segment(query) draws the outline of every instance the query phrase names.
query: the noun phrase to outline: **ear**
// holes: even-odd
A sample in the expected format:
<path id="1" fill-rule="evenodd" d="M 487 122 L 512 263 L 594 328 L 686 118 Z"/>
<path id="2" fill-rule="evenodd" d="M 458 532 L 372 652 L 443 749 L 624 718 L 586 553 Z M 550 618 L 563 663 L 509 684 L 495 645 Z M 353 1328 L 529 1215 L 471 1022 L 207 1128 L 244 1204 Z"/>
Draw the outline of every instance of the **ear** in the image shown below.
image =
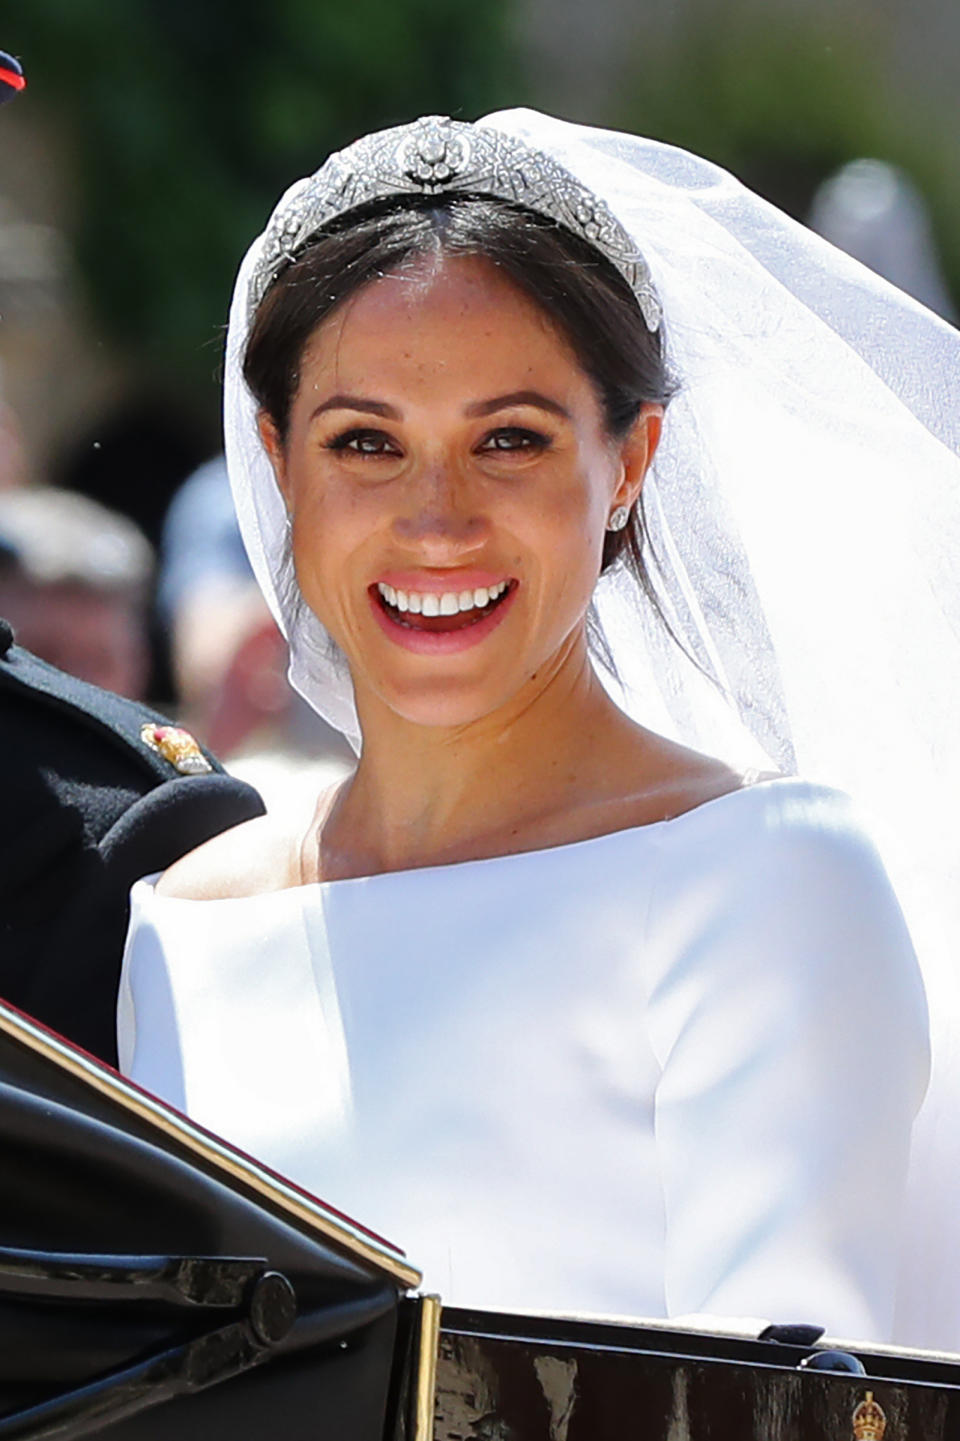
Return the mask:
<path id="1" fill-rule="evenodd" d="M 260 410 L 257 417 L 257 425 L 260 438 L 271 464 L 277 484 L 289 512 L 291 506 L 291 498 L 289 493 L 285 451 L 280 435 L 273 420 L 265 410 Z"/>
<path id="2" fill-rule="evenodd" d="M 611 501 L 613 507 L 624 506 L 631 509 L 641 493 L 644 479 L 654 457 L 661 436 L 664 408 L 662 404 L 649 402 L 644 404 L 636 420 L 620 446 L 621 472 L 619 482 Z"/>

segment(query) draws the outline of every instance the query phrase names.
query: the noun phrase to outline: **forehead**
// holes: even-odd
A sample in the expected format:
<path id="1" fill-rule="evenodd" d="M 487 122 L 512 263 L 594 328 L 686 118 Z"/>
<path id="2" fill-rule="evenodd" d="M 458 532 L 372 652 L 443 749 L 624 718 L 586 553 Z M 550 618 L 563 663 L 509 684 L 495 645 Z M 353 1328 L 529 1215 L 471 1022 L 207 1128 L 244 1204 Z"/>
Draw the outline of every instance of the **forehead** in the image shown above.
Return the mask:
<path id="1" fill-rule="evenodd" d="M 318 326 L 305 349 L 301 371 L 301 390 L 318 390 L 332 383 L 339 389 L 376 385 L 385 391 L 440 399 L 446 388 L 489 393 L 490 384 L 507 391 L 531 385 L 534 377 L 572 397 L 577 391 L 590 392 L 589 382 L 568 342 L 542 309 L 491 262 L 478 257 L 430 257 L 371 282 Z"/>

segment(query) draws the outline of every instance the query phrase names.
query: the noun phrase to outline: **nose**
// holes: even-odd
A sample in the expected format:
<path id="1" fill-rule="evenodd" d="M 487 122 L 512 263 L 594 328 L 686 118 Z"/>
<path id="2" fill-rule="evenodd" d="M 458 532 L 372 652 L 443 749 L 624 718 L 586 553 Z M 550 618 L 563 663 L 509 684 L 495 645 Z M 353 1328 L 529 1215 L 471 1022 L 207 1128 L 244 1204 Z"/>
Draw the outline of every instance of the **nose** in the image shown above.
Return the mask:
<path id="1" fill-rule="evenodd" d="M 416 477 L 409 477 L 402 502 L 393 522 L 394 534 L 399 542 L 416 550 L 426 563 L 448 564 L 481 548 L 490 535 L 490 521 L 477 489 L 453 466 L 438 463 L 422 469 Z"/>

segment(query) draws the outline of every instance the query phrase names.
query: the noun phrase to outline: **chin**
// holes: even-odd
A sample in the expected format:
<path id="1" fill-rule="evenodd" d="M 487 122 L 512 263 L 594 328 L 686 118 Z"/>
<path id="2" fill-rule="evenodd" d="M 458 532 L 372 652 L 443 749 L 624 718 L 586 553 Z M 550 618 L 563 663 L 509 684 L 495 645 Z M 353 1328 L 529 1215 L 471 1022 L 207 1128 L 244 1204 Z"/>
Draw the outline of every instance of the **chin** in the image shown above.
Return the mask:
<path id="1" fill-rule="evenodd" d="M 510 693 L 487 694 L 468 693 L 442 686 L 421 688 L 414 694 L 386 694 L 381 690 L 380 697 L 393 713 L 409 724 L 434 729 L 460 729 L 480 721 L 498 710 L 510 700 Z"/>
<path id="2" fill-rule="evenodd" d="M 537 688 L 537 677 L 547 678 L 561 668 L 568 657 L 571 637 L 578 632 L 575 625 L 569 635 L 553 647 L 536 647 L 535 655 L 528 652 L 525 665 L 517 652 L 524 649 L 517 644 L 487 657 L 487 664 L 478 664 L 479 656 L 464 666 L 465 656 L 432 663 L 418 656 L 410 667 L 397 665 L 394 657 L 371 654 L 359 672 L 364 678 L 358 690 L 375 697 L 378 704 L 406 723 L 432 730 L 461 730 L 502 712 L 506 717 L 523 708 Z M 375 721 L 371 712 L 367 721 Z"/>

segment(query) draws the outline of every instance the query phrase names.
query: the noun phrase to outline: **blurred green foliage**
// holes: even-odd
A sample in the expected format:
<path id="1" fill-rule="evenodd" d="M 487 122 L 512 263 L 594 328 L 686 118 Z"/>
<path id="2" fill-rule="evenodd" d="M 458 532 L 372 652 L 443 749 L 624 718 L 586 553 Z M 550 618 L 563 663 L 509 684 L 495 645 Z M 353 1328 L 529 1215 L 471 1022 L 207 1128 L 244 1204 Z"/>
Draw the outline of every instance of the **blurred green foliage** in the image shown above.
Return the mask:
<path id="1" fill-rule="evenodd" d="M 893 69 L 885 52 L 890 36 L 882 15 L 861 9 L 854 18 L 837 10 L 826 18 L 815 10 L 783 12 L 728 0 L 722 14 L 701 12 L 626 60 L 610 122 L 676 144 L 715 160 L 798 219 L 805 219 L 817 184 L 846 162 L 863 157 L 882 159 L 905 169 L 928 202 L 948 285 L 960 301 L 960 194 L 956 174 L 957 138 L 941 105 L 891 90 L 888 78 Z"/>
<path id="2" fill-rule="evenodd" d="M 432 111 L 472 116 L 516 99 L 522 75 L 511 30 L 515 0 L 222 0 L 32 0 L 4 17 L 3 44 L 22 58 L 30 81 L 26 100 L 55 125 L 70 147 L 80 209 L 72 242 L 102 330 L 127 346 L 133 363 L 202 396 L 201 409 L 213 412 L 221 327 L 240 254 L 290 180 L 313 169 L 328 151 L 368 130 Z M 711 157 L 802 219 L 817 184 L 846 160 L 875 155 L 905 168 L 929 201 L 950 287 L 960 299 L 960 193 L 955 174 L 956 140 L 937 111 L 889 92 L 884 17 L 858 6 L 855 25 L 848 10 L 757 8 L 758 0 L 724 0 L 719 10 L 702 4 L 678 9 L 674 23 L 646 28 L 640 52 L 625 57 L 620 82 L 593 121 L 661 137 Z"/>
<path id="3" fill-rule="evenodd" d="M 500 104 L 511 86 L 503 0 L 244 0 L 36 0 L 4 18 L 3 45 L 21 58 L 29 79 L 28 96 L 70 141 L 81 205 L 74 245 L 102 328 L 163 370 L 174 366 L 183 383 L 208 380 L 215 373 L 232 280 L 244 248 L 261 228 L 280 193 L 293 179 L 316 168 L 328 151 L 368 130 L 430 112 L 474 115 Z"/>

